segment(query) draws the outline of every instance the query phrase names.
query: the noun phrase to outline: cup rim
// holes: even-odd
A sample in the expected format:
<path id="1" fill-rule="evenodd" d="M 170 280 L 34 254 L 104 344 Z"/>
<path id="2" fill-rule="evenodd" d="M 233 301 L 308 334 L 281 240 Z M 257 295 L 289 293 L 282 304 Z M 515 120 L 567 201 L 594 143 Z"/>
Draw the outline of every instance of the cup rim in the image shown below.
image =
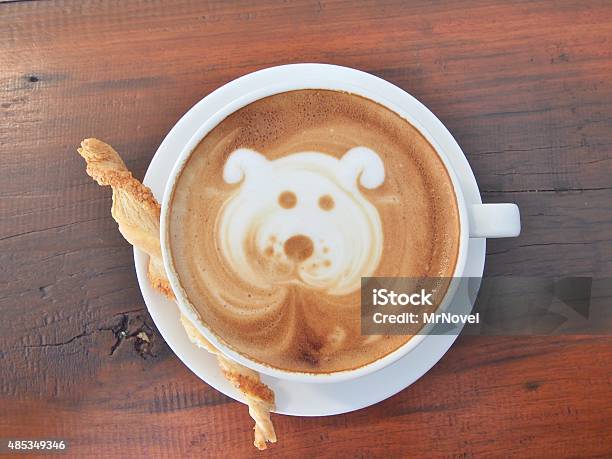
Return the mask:
<path id="1" fill-rule="evenodd" d="M 176 297 L 180 311 L 192 321 L 200 333 L 227 357 L 253 370 L 281 379 L 312 383 L 340 382 L 361 377 L 379 370 L 391 364 L 407 354 L 422 342 L 428 333 L 419 333 L 393 351 L 377 360 L 356 368 L 329 373 L 294 372 L 270 366 L 251 359 L 233 348 L 204 324 L 182 286 L 175 268 L 170 247 L 168 218 L 170 211 L 170 203 L 180 174 L 197 146 L 206 135 L 228 116 L 243 107 L 262 98 L 294 90 L 310 89 L 333 90 L 358 95 L 380 104 L 393 111 L 414 126 L 426 139 L 434 149 L 443 163 L 452 183 L 459 215 L 459 246 L 452 280 L 442 301 L 437 310 L 444 310 L 454 297 L 459 285 L 459 279 L 465 268 L 469 235 L 467 209 L 460 182 L 447 157 L 432 134 L 406 110 L 376 91 L 377 85 L 389 86 L 400 91 L 409 102 L 423 105 L 407 92 L 387 81 L 363 71 L 329 64 L 291 64 L 264 69 L 245 75 L 221 87 L 217 91 L 230 84 L 239 84 L 241 80 L 256 73 L 265 72 L 269 74 L 268 84 L 241 93 L 204 121 L 182 149 L 171 171 L 164 191 L 161 213 L 160 235 L 162 256 L 168 279 Z M 296 71 L 295 79 L 287 79 L 286 71 Z M 352 77 L 360 83 L 347 82 L 347 77 Z M 328 73 L 333 73 L 336 77 L 330 77 Z"/>

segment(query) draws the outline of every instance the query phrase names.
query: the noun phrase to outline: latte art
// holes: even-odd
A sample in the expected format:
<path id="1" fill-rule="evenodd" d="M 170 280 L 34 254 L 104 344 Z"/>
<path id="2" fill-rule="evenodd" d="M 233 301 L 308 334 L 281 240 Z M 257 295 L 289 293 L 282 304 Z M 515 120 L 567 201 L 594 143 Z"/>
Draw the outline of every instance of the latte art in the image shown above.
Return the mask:
<path id="1" fill-rule="evenodd" d="M 243 281 L 256 287 L 271 288 L 275 285 L 299 285 L 337 295 L 352 293 L 360 288 L 361 277 L 372 275 L 378 265 L 382 252 L 382 227 L 378 211 L 361 193 L 357 184 L 370 189 L 379 187 L 384 181 L 384 167 L 379 156 L 367 147 L 357 147 L 350 150 L 340 159 L 318 152 L 295 153 L 269 162 L 261 153 L 241 148 L 231 153 L 224 167 L 223 176 L 226 183 L 239 184 L 238 188 L 223 205 L 215 226 L 220 251 L 225 262 Z"/>
<path id="2" fill-rule="evenodd" d="M 409 340 L 410 336 L 361 336 L 360 305 L 360 283 L 363 276 L 396 277 L 451 276 L 456 262 L 459 236 L 459 220 L 453 186 L 437 153 L 414 127 L 390 110 L 362 97 L 334 91 L 305 90 L 288 92 L 261 99 L 234 112 L 210 131 L 195 149 L 179 174 L 170 203 L 168 235 L 172 262 L 186 296 L 208 329 L 229 347 L 251 359 L 267 365 L 296 372 L 328 373 L 356 368 L 383 357 Z"/>

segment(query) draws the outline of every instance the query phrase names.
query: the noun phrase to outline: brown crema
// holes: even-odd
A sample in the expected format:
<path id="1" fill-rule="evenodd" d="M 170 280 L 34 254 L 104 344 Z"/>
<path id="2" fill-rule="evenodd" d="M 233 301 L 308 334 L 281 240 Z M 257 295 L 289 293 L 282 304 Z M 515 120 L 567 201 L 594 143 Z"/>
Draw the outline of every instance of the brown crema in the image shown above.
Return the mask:
<path id="1" fill-rule="evenodd" d="M 362 336 L 360 326 L 360 290 L 338 295 L 297 282 L 287 282 L 291 274 L 275 272 L 273 243 L 277 243 L 285 258 L 294 263 L 306 263 L 318 253 L 317 241 L 298 233 L 274 240 L 260 253 L 247 242 L 258 238 L 257 234 L 245 235 L 244 252 L 263 275 L 270 273 L 269 281 L 262 285 L 240 276 L 224 256 L 220 241 L 220 212 L 241 188 L 241 183 L 225 183 L 223 172 L 228 156 L 238 148 L 248 148 L 257 151 L 271 161 L 299 152 L 319 152 L 340 159 L 351 147 L 364 146 L 376 152 L 384 164 L 385 178 L 382 185 L 372 190 L 359 186 L 359 191 L 379 214 L 382 230 L 382 255 L 372 275 L 382 277 L 452 277 L 455 268 L 459 243 L 459 217 L 452 182 L 439 156 L 419 131 L 403 118 L 380 104 L 356 95 L 330 90 L 298 90 L 270 96 L 243 107 L 220 122 L 196 147 L 179 176 L 171 203 L 169 218 L 169 240 L 174 267 L 187 296 L 206 326 L 229 347 L 251 359 L 269 366 L 296 372 L 327 373 L 357 368 L 382 358 L 408 341 L 412 336 Z M 271 199 L 262 192 L 261 199 L 278 208 L 278 212 L 296 212 L 305 198 L 290 188 Z M 322 192 L 316 203 L 323 219 L 340 211 L 335 197 Z M 334 247 L 326 246 L 320 249 L 321 254 L 333 253 Z M 319 269 L 327 269 L 333 262 L 325 258 Z"/>

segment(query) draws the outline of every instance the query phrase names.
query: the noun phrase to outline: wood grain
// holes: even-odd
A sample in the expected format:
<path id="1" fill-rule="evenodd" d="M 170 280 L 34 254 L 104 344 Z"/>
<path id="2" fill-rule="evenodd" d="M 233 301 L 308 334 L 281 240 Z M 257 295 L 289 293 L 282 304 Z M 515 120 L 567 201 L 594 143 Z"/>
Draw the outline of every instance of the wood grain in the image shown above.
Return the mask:
<path id="1" fill-rule="evenodd" d="M 75 148 L 83 137 L 101 137 L 121 151 L 129 168 L 142 178 L 155 149 L 178 118 L 204 95 L 242 74 L 277 64 L 313 61 L 352 66 L 378 75 L 409 91 L 434 111 L 457 138 L 476 173 L 485 202 L 515 201 L 522 208 L 523 234 L 517 239 L 489 242 L 488 274 L 553 274 L 612 276 L 612 4 L 605 1 L 504 2 L 498 1 L 448 2 L 255 2 L 35 1 L 0 4 L 0 437 L 64 437 L 70 441 L 70 457 L 258 456 L 251 444 L 251 425 L 245 408 L 202 383 L 182 365 L 159 336 L 147 312 L 137 286 L 131 251 L 110 217 L 110 194 L 98 188 L 85 174 Z M 612 457 L 612 338 L 599 336 L 579 337 L 461 338 L 443 360 L 415 385 L 379 405 L 350 414 L 326 418 L 274 417 L 280 442 L 264 454 L 273 457 Z M 136 336 L 146 332 L 150 345 Z"/>

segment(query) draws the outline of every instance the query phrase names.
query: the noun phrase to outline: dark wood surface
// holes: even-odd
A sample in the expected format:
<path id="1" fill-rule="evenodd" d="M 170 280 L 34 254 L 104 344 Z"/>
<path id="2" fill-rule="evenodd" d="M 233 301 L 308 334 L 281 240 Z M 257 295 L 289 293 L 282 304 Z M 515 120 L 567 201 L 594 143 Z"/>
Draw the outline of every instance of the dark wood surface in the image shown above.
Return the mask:
<path id="1" fill-rule="evenodd" d="M 323 418 L 274 417 L 279 442 L 261 455 L 253 449 L 251 425 L 246 408 L 205 385 L 173 355 L 154 327 L 138 290 L 131 251 L 110 216 L 110 193 L 93 184 L 75 150 L 81 139 L 94 135 L 114 145 L 141 179 L 158 145 L 179 117 L 203 96 L 237 76 L 272 65 L 310 61 L 336 63 L 369 71 L 409 91 L 434 111 L 457 138 L 476 173 L 485 202 L 514 201 L 522 208 L 523 234 L 517 239 L 490 241 L 486 269 L 489 274 L 612 276 L 612 2 L 507 2 L 255 2 L 35 1 L 0 4 L 0 438 L 68 438 L 72 457 L 196 456 L 345 457 L 612 457 L 612 338 L 603 336 L 495 338 L 461 337 L 440 363 L 410 388 L 378 405 L 345 415 Z M 146 332 L 150 345 L 136 337 Z"/>

